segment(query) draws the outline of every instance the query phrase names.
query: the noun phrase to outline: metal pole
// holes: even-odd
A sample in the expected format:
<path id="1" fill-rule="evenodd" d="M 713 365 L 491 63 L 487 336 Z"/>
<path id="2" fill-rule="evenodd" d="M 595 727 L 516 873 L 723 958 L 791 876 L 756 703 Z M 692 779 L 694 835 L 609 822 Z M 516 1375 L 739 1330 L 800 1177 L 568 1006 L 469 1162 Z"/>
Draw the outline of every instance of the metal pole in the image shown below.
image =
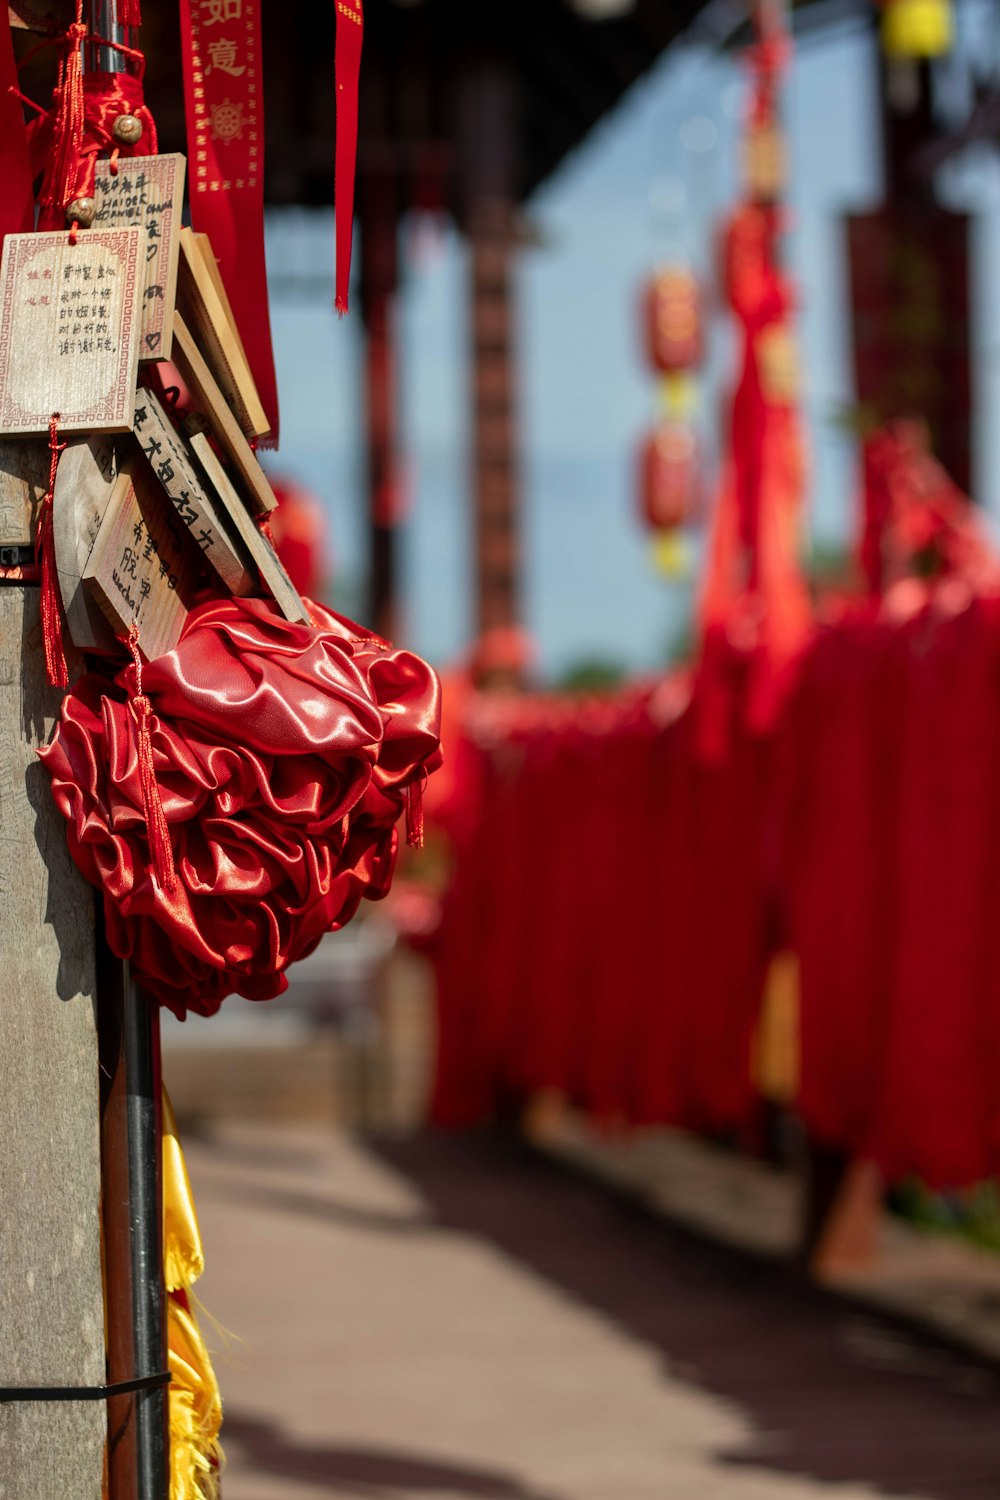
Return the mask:
<path id="1" fill-rule="evenodd" d="M 163 1280 L 162 1201 L 160 1161 L 161 1128 L 159 1018 L 156 1008 L 131 980 L 127 964 L 122 964 L 125 984 L 124 1032 L 131 1243 L 131 1269 L 135 1372 L 140 1377 L 163 1370 L 166 1364 L 165 1297 Z M 161 1386 L 137 1393 L 136 1418 L 137 1494 L 140 1500 L 168 1500 L 167 1388 Z"/>
<path id="2" fill-rule="evenodd" d="M 114 1173 L 119 1190 L 127 1184 L 129 1285 L 108 1278 L 107 1299 L 118 1306 L 109 1310 L 108 1326 L 121 1328 L 125 1297 L 131 1304 L 133 1374 L 140 1378 L 166 1369 L 166 1305 L 163 1279 L 159 1014 L 132 981 L 127 964 L 107 956 L 106 979 L 103 996 L 103 1027 L 117 1043 L 118 1063 L 124 1074 L 124 1104 L 108 1120 L 104 1161 L 121 1152 L 121 1135 L 124 1127 L 126 1170 Z M 134 1419 L 122 1457 L 127 1462 L 110 1465 L 115 1500 L 167 1500 L 169 1488 L 168 1394 L 163 1386 L 135 1393 Z M 87 26 L 92 35 L 131 46 L 136 38 L 117 22 L 115 0 L 86 0 Z M 128 72 L 127 59 L 113 47 L 91 44 L 85 48 L 85 65 L 89 70 L 112 74 Z M 134 1473 L 126 1459 L 134 1454 Z"/>
<path id="3" fill-rule="evenodd" d="M 126 33 L 126 29 L 117 23 L 115 0 L 89 0 L 86 7 L 88 29 L 92 35 L 114 42 L 130 45 L 134 42 L 134 37 Z M 112 47 L 87 44 L 84 57 L 86 70 L 107 73 L 123 73 L 128 71 L 127 63 L 122 54 Z"/>

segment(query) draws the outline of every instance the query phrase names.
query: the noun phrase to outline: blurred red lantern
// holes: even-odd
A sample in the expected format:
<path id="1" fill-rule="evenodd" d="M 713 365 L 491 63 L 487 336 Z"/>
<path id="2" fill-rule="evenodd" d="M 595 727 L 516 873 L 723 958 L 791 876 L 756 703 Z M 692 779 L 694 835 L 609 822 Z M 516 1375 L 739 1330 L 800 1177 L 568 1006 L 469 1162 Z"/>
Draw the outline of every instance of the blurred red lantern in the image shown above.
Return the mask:
<path id="1" fill-rule="evenodd" d="M 693 520 L 698 510 L 701 474 L 697 438 L 694 430 L 686 421 L 666 420 L 660 423 L 643 443 L 640 459 L 640 507 L 642 518 L 651 529 L 661 531 L 676 528 Z"/>
<path id="2" fill-rule="evenodd" d="M 648 359 L 654 369 L 665 374 L 673 374 L 693 369 L 701 363 L 703 349 L 699 291 L 696 279 L 688 269 L 679 267 L 664 268 L 656 273 L 647 287 L 644 300 L 645 339 Z"/>

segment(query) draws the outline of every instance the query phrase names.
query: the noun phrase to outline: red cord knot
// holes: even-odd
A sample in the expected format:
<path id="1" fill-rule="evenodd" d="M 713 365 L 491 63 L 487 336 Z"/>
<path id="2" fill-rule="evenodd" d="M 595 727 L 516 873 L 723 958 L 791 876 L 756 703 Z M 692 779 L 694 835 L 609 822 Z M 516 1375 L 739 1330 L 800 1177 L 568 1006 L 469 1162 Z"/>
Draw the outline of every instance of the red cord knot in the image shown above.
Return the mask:
<path id="1" fill-rule="evenodd" d="M 60 598 L 55 566 L 53 520 L 54 491 L 59 457 L 66 445 L 58 440 L 59 413 L 53 413 L 49 422 L 50 466 L 48 488 L 41 502 L 36 529 L 35 556 L 40 573 L 40 607 L 43 645 L 47 680 L 51 686 L 68 687 L 68 673 L 64 647 Z"/>
<path id="2" fill-rule="evenodd" d="M 170 894 L 176 890 L 176 874 L 169 829 L 156 779 L 151 737 L 153 712 L 152 705 L 142 688 L 142 660 L 139 648 L 139 630 L 134 620 L 129 631 L 127 642 L 135 667 L 136 690 L 130 697 L 130 706 L 136 725 L 136 748 L 141 797 L 154 877 L 162 890 Z"/>

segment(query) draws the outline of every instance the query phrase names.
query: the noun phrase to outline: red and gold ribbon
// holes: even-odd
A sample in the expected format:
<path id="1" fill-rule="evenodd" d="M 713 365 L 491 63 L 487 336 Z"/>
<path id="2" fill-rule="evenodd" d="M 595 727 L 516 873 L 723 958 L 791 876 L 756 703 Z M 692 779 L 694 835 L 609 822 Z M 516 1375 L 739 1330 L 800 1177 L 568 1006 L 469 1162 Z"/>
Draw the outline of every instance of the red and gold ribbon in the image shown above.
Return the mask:
<path id="1" fill-rule="evenodd" d="M 192 224 L 209 235 L 270 428 L 267 445 L 276 445 L 278 437 L 278 403 L 268 306 L 263 215 L 264 133 L 259 0 L 180 0 L 180 15 L 189 155 L 192 165 L 189 187 Z"/>
<path id="2" fill-rule="evenodd" d="M 363 37 L 363 0 L 336 0 L 336 51 L 335 68 L 336 102 L 335 217 L 336 225 L 336 309 L 342 316 L 348 311 L 353 225 L 353 211 L 358 133 L 358 89 Z"/>

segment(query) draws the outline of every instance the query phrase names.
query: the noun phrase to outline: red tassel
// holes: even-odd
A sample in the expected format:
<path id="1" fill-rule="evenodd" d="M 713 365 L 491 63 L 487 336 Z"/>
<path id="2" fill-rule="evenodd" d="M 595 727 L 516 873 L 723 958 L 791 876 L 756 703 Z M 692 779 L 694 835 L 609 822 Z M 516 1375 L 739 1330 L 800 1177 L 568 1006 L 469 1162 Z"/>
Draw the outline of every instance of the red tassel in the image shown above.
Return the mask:
<path id="1" fill-rule="evenodd" d="M 87 29 L 82 20 L 82 3 L 78 0 L 76 21 L 67 29 L 62 57 L 60 61 L 53 106 L 54 122 L 52 147 L 38 200 L 43 207 L 61 213 L 72 200 L 82 195 L 81 172 L 84 137 L 85 115 L 81 45 L 87 35 Z"/>
<path id="2" fill-rule="evenodd" d="M 419 779 L 409 784 L 404 792 L 406 815 L 406 841 L 408 847 L 424 848 L 423 782 L 424 778 L 422 773 Z"/>
<path id="3" fill-rule="evenodd" d="M 176 875 L 169 830 L 156 780 L 151 739 L 150 721 L 152 716 L 152 704 L 142 691 L 142 663 L 139 648 L 139 631 L 133 622 L 128 639 L 128 645 L 134 660 L 136 672 L 136 691 L 130 700 L 137 727 L 137 755 L 144 815 L 154 875 L 161 889 L 171 895 L 176 890 Z"/>
<path id="4" fill-rule="evenodd" d="M 140 0 L 116 0 L 116 17 L 118 27 L 138 30 L 141 25 Z"/>
<path id="5" fill-rule="evenodd" d="M 59 457 L 66 443 L 58 443 L 58 412 L 49 419 L 50 470 L 48 488 L 41 504 L 36 531 L 35 558 L 40 570 L 41 597 L 40 601 L 43 642 L 47 679 L 50 685 L 64 688 L 69 684 L 63 639 L 61 611 L 54 553 L 53 518 L 53 496 Z"/>

